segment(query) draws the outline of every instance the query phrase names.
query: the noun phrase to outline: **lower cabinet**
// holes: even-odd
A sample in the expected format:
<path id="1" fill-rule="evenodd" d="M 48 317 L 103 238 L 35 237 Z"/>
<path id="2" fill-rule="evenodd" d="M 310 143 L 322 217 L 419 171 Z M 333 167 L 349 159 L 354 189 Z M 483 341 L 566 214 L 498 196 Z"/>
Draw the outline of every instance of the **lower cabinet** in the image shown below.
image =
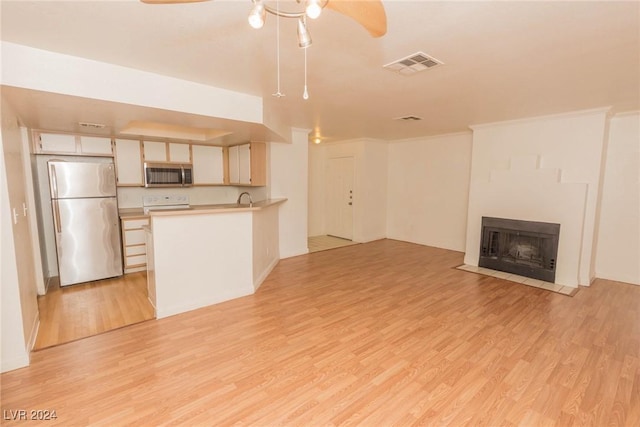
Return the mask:
<path id="1" fill-rule="evenodd" d="M 121 218 L 122 228 L 122 237 L 124 264 L 124 272 L 129 273 L 146 270 L 147 262 L 145 230 L 142 227 L 149 224 L 149 217 L 133 217 L 131 218 Z"/>

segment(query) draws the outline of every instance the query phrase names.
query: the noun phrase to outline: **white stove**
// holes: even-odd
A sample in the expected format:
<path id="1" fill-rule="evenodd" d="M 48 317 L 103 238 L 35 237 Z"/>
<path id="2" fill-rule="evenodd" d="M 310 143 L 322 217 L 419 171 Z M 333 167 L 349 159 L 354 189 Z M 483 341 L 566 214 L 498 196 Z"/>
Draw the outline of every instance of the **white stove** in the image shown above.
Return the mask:
<path id="1" fill-rule="evenodd" d="M 185 195 L 166 195 L 162 196 L 143 196 L 143 210 L 146 215 L 151 211 L 162 210 L 175 210 L 190 209 L 189 198 Z"/>

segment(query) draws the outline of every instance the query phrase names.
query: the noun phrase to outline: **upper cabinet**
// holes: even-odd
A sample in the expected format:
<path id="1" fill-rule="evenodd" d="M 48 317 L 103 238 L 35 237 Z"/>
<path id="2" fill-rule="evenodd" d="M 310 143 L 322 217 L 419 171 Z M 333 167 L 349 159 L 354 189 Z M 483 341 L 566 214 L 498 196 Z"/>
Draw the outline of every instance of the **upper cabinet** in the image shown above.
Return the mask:
<path id="1" fill-rule="evenodd" d="M 198 186 L 215 185 L 266 186 L 266 142 L 249 142 L 229 147 L 224 147 L 211 145 L 176 142 L 143 141 L 132 139 L 113 139 L 104 137 L 51 133 L 35 131 L 33 135 L 34 152 L 38 154 L 72 155 L 81 156 L 103 156 L 114 157 L 118 186 L 144 187 L 144 162 L 167 162 L 192 164 L 194 185 Z"/>
<path id="2" fill-rule="evenodd" d="M 219 185 L 224 184 L 224 163 L 223 148 L 216 146 L 195 145 L 191 145 L 193 161 L 193 165 L 194 185 Z"/>
<path id="3" fill-rule="evenodd" d="M 252 142 L 249 143 L 228 147 L 228 155 L 229 185 L 255 186 L 266 186 L 266 144 L 262 142 Z"/>
<path id="4" fill-rule="evenodd" d="M 85 155 L 106 156 L 113 156 L 113 150 L 111 138 L 99 137 L 83 136 L 79 137 L 80 142 L 79 146 L 81 154 Z"/>
<path id="5" fill-rule="evenodd" d="M 191 163 L 191 152 L 189 144 L 177 143 L 171 143 L 151 141 L 143 141 L 143 153 L 145 162 L 168 162 Z"/>
<path id="6" fill-rule="evenodd" d="M 191 145 L 187 144 L 179 143 L 168 143 L 169 153 L 169 161 L 173 162 L 188 163 L 192 163 Z"/>
<path id="7" fill-rule="evenodd" d="M 164 162 L 168 161 L 167 146 L 166 142 L 143 141 L 143 157 L 145 162 Z"/>
<path id="8" fill-rule="evenodd" d="M 141 143 L 137 140 L 133 140 L 115 139 L 115 158 L 117 182 L 117 186 L 143 186 L 142 155 Z"/>
<path id="9" fill-rule="evenodd" d="M 41 154 L 58 154 L 71 155 L 94 156 L 113 156 L 113 151 L 111 138 L 107 137 L 81 136 L 65 134 L 43 133 L 36 132 L 34 135 L 34 144 L 35 152 Z"/>
<path id="10" fill-rule="evenodd" d="M 75 154 L 77 150 L 77 139 L 75 135 L 57 134 L 47 134 L 44 133 L 35 135 L 35 142 L 36 152 L 45 153 L 53 153 L 57 154 L 61 153 L 68 154 Z"/>

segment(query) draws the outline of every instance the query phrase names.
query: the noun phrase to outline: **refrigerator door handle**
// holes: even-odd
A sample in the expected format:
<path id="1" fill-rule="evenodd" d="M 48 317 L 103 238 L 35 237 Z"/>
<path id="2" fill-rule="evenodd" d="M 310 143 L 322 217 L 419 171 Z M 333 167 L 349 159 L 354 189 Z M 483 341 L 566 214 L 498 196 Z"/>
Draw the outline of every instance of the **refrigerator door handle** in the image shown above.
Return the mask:
<path id="1" fill-rule="evenodd" d="M 61 226 L 61 222 L 59 204 L 57 200 L 52 200 L 53 205 L 54 209 L 54 213 L 53 216 L 55 227 L 58 233 L 62 233 Z"/>
<path id="2" fill-rule="evenodd" d="M 50 164 L 51 174 L 51 182 L 52 198 L 57 199 L 58 197 L 58 189 L 57 176 L 55 166 L 55 164 Z"/>

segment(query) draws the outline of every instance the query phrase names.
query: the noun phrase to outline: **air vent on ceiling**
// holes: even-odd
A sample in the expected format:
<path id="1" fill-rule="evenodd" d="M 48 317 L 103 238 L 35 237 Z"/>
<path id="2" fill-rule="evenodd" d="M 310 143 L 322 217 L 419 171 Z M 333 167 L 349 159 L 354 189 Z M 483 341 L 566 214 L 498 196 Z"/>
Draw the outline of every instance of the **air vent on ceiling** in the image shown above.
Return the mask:
<path id="1" fill-rule="evenodd" d="M 417 73 L 417 72 L 427 70 L 443 64 L 444 63 L 422 52 L 418 52 L 390 63 L 383 66 L 385 68 L 403 75 L 409 75 Z"/>
<path id="2" fill-rule="evenodd" d="M 423 119 L 421 118 L 416 116 L 412 116 L 410 114 L 409 116 L 405 116 L 394 118 L 394 120 L 411 121 L 419 121 Z"/>
<path id="3" fill-rule="evenodd" d="M 106 125 L 105 124 L 97 123 L 84 122 L 80 122 L 78 123 L 80 127 L 98 129 L 102 129 L 106 127 Z"/>

